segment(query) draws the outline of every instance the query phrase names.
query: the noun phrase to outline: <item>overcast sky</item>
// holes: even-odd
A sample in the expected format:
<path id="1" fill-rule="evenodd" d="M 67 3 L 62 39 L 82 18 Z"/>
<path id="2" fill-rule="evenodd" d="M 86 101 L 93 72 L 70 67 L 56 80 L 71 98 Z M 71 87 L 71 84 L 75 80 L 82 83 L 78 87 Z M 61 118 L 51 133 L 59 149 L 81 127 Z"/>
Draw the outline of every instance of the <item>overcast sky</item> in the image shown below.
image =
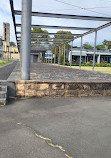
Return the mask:
<path id="1" fill-rule="evenodd" d="M 57 0 L 32 0 L 33 2 L 33 11 L 49 12 L 54 13 L 74 14 L 79 15 L 83 15 L 100 16 L 111 17 L 111 0 L 91 0 L 93 1 L 87 0 L 61 0 L 55 1 Z M 82 27 L 97 27 L 106 23 L 108 22 L 103 22 L 79 20 L 62 19 L 50 18 L 45 18 L 36 17 L 32 18 L 32 24 L 45 25 L 57 25 L 77 27 L 77 26 Z M 10 6 L 9 4 L 9 0 L 0 0 L 0 34 L 3 34 L 3 22 L 7 22 L 10 23 L 11 27 L 11 41 L 17 41 L 15 40 L 14 29 L 11 14 Z M 97 41 L 99 45 L 104 39 L 111 40 L 111 26 L 109 27 L 104 29 L 98 32 L 98 39 Z M 94 33 L 93 33 L 83 38 L 84 43 L 87 42 L 91 43 L 93 46 L 94 40 Z M 20 10 L 21 10 L 21 0 L 14 0 L 14 5 L 15 9 Z M 16 23 L 20 23 L 22 21 L 21 20 L 20 16 L 17 16 L 16 19 Z M 78 40 L 75 40 L 74 45 L 80 45 L 80 39 L 76 39 Z M 83 33 L 83 31 L 75 31 L 75 30 L 71 32 L 74 33 Z M 59 30 L 47 30 L 50 32 L 56 32 Z M 70 4 L 66 4 L 62 3 L 63 2 L 68 3 Z M 61 2 L 57 2 L 60 1 L 62 1 Z"/>

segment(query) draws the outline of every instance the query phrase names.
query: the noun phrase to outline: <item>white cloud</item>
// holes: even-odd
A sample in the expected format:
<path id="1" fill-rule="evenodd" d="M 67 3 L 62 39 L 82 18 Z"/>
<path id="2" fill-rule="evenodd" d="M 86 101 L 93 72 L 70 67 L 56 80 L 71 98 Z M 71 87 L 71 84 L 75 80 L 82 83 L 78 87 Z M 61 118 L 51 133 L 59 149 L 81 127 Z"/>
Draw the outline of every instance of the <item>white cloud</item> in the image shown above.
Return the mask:
<path id="1" fill-rule="evenodd" d="M 33 11 L 37 11 L 52 12 L 68 14 L 90 15 L 97 16 L 102 16 L 111 15 L 111 8 L 107 8 L 107 9 L 104 8 L 100 9 L 100 8 L 92 10 L 94 11 L 102 13 L 103 14 L 100 14 L 84 10 L 77 9 L 76 7 L 70 6 L 57 2 L 54 0 L 47 0 L 36 1 L 38 0 L 33 0 Z M 76 20 L 61 19 L 47 18 L 34 17 L 32 21 L 34 25 L 35 24 L 39 24 L 44 25 L 42 24 L 49 25 L 53 25 L 77 26 L 82 27 L 80 26 L 87 27 L 97 27 L 105 23 L 106 22 L 100 22 Z M 11 40 L 15 41 L 15 38 L 13 25 L 10 8 L 9 1 L 10 0 L 0 0 L 0 34 L 2 34 L 3 26 L 3 22 L 9 22 L 11 25 Z M 103 7 L 107 6 L 111 6 L 111 1 L 109 0 L 95 0 L 91 1 L 87 0 L 72 0 L 66 1 L 68 0 L 61 0 L 63 1 L 72 4 L 80 6 L 83 8 L 90 8 L 103 6 Z M 98 43 L 102 42 L 104 39 L 111 40 L 111 27 L 106 28 L 98 32 Z M 89 35 L 84 37 L 84 42 L 88 42 L 93 43 L 94 39 L 94 34 Z M 15 9 L 20 10 L 21 10 L 21 0 L 14 0 L 14 3 Z M 75 41 L 75 44 L 79 45 L 80 44 L 80 40 L 79 39 Z M 72 31 L 72 33 L 81 33 L 81 31 Z M 17 23 L 20 23 L 21 19 L 19 18 L 17 18 Z M 50 32 L 54 32 L 58 30 L 56 30 L 47 30 Z"/>

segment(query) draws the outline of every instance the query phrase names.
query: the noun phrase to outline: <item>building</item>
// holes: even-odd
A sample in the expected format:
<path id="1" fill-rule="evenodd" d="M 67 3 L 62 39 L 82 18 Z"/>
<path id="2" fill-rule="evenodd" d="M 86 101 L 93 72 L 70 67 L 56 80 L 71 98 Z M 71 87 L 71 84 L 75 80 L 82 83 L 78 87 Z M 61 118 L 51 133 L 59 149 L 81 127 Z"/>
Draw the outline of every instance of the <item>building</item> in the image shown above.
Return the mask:
<path id="1" fill-rule="evenodd" d="M 9 51 L 10 43 L 10 24 L 8 23 L 3 23 L 3 52 L 8 52 Z"/>
<path id="2" fill-rule="evenodd" d="M 1 54 L 3 53 L 3 41 L 2 43 L 3 38 L 1 34 L 0 37 L 0 56 L 1 58 Z"/>
<path id="3" fill-rule="evenodd" d="M 52 50 L 47 50 L 45 54 L 45 59 L 50 62 L 54 59 L 54 53 L 53 55 Z"/>
<path id="4" fill-rule="evenodd" d="M 100 63 L 111 63 L 111 50 L 97 50 L 95 54 L 95 62 L 99 64 Z M 86 63 L 88 62 L 92 63 L 93 61 L 94 50 L 84 49 L 82 51 L 82 56 L 81 61 L 82 63 Z M 72 64 L 76 63 L 78 64 L 80 60 L 80 48 L 73 48 L 72 51 Z M 68 59 L 70 63 L 71 57 L 71 52 L 70 50 L 68 58 Z"/>
<path id="5" fill-rule="evenodd" d="M 20 55 L 19 51 L 17 47 L 14 47 L 10 46 L 10 24 L 8 23 L 3 23 L 3 58 L 7 60 L 7 59 L 10 60 L 8 59 L 15 60 L 20 60 Z"/>

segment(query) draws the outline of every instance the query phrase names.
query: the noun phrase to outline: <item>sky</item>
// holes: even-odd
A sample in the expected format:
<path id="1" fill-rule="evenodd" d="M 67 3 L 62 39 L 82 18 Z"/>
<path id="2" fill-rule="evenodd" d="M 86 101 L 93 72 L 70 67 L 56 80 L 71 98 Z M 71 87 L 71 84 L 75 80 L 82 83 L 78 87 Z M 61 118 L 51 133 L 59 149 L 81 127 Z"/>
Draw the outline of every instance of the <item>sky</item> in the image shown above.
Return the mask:
<path id="1" fill-rule="evenodd" d="M 78 15 L 96 16 L 111 17 L 111 0 L 91 0 L 93 1 L 87 0 L 32 0 L 33 2 L 33 8 L 32 6 L 33 11 L 42 12 L 52 13 L 56 13 Z M 33 17 L 32 20 L 32 24 L 45 25 L 52 25 L 63 26 L 82 27 L 97 27 L 109 22 L 92 21 L 91 19 L 90 21 L 82 20 L 67 19 L 53 18 Z M 11 27 L 11 41 L 17 42 L 16 41 L 14 31 L 13 23 L 11 13 L 10 7 L 9 0 L 0 0 L 0 35 L 4 34 L 3 33 L 3 22 L 7 22 L 10 23 Z M 104 39 L 109 40 L 111 40 L 111 26 L 109 27 L 99 31 L 98 32 L 97 44 L 101 44 Z M 94 45 L 94 33 L 91 34 L 83 37 L 83 43 L 89 42 L 90 44 Z M 14 0 L 14 8 L 17 10 L 21 10 L 21 6 L 22 0 Z M 74 45 L 80 46 L 80 39 L 76 39 L 73 44 Z M 16 23 L 20 23 L 21 22 L 21 18 L 20 16 L 16 16 Z M 83 33 L 84 31 L 71 30 L 72 33 Z M 59 30 L 50 29 L 46 29 L 50 32 L 56 32 Z"/>

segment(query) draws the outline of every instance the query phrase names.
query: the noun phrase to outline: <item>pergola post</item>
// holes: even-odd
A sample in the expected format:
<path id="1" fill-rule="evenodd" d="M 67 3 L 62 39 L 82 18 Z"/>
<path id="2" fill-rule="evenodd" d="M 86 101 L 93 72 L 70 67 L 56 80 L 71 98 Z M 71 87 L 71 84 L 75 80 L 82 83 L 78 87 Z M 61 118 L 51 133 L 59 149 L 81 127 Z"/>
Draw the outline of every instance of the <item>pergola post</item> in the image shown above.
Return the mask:
<path id="1" fill-rule="evenodd" d="M 21 38 L 21 53 L 22 57 L 21 58 L 22 62 L 21 71 L 21 76 L 22 80 L 30 80 L 30 61 L 31 45 L 31 23 L 32 7 L 32 0 L 22 0 L 22 22 L 21 33 L 22 31 Z"/>
<path id="2" fill-rule="evenodd" d="M 71 46 L 71 47 L 70 60 L 70 68 L 72 65 L 72 52 L 73 40 Z"/>
<path id="3" fill-rule="evenodd" d="M 55 52 L 54 61 L 54 65 L 56 61 L 56 46 L 55 48 Z"/>
<path id="4" fill-rule="evenodd" d="M 92 71 L 94 72 L 95 62 L 95 58 L 96 50 L 97 38 L 97 29 L 95 32 L 95 38 L 94 49 L 93 62 L 93 67 Z"/>
<path id="5" fill-rule="evenodd" d="M 81 65 L 82 53 L 82 47 L 83 41 L 83 37 L 81 35 L 81 44 L 80 57 L 80 61 L 79 66 L 79 70 L 81 70 Z"/>
<path id="6" fill-rule="evenodd" d="M 60 66 L 60 45 L 59 48 L 59 52 L 58 63 Z"/>
<path id="7" fill-rule="evenodd" d="M 65 65 L 65 51 L 66 45 L 64 43 L 64 67 Z"/>

